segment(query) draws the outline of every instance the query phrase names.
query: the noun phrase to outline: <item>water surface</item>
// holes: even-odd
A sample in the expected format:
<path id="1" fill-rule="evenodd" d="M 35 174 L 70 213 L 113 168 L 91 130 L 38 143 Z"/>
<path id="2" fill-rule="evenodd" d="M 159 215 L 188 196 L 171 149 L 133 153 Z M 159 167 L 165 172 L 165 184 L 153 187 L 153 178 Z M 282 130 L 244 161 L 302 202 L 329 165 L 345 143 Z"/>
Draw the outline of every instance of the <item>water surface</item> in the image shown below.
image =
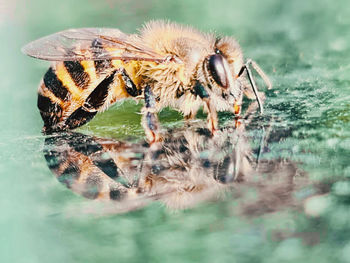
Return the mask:
<path id="1" fill-rule="evenodd" d="M 268 0 L 264 1 L 194 1 L 157 1 L 63 1 L 26 0 L 4 1 L 0 3 L 1 62 L 0 145 L 1 196 L 0 203 L 2 212 L 0 217 L 1 235 L 1 262 L 165 262 L 350 262 L 349 198 L 350 194 L 350 112 L 349 47 L 350 5 L 347 0 L 291 1 Z M 154 202 L 136 211 L 120 214 L 88 213 L 92 202 L 74 193 L 58 182 L 49 169 L 43 154 L 44 136 L 40 133 L 42 122 L 36 107 L 36 91 L 38 83 L 48 66 L 47 62 L 33 60 L 19 53 L 21 46 L 31 40 L 67 28 L 98 26 L 117 27 L 132 34 L 145 20 L 163 18 L 192 25 L 204 31 L 211 31 L 234 36 L 238 39 L 247 57 L 255 58 L 273 80 L 274 90 L 266 92 L 265 116 L 249 129 L 253 138 L 259 137 L 259 124 L 270 128 L 270 133 L 282 139 L 271 139 L 261 158 L 268 160 L 291 160 L 302 172 L 294 184 L 302 187 L 286 189 L 292 201 L 271 209 L 258 209 L 281 199 L 281 195 L 268 195 L 270 187 L 261 192 L 255 187 L 239 186 L 219 200 L 203 202 L 193 208 L 173 212 L 159 202 Z M 112 108 L 78 131 L 105 138 L 142 140 L 143 132 L 140 124 L 139 105 L 127 103 Z M 160 116 L 165 128 L 182 126 L 180 115 L 166 109 Z M 258 140 L 251 140 L 252 145 L 258 145 Z M 264 194 L 272 199 L 264 200 Z"/>

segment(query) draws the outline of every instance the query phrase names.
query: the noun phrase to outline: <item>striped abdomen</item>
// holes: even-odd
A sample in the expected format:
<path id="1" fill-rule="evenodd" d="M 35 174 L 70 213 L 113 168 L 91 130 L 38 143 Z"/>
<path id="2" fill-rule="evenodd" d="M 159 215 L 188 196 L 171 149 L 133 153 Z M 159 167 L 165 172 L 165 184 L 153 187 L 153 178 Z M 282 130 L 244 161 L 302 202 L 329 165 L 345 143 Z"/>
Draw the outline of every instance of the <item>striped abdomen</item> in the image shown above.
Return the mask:
<path id="1" fill-rule="evenodd" d="M 38 91 L 38 107 L 44 123 L 43 131 L 46 132 L 58 131 L 77 128 L 89 121 L 95 116 L 98 111 L 103 111 L 111 104 L 120 99 L 139 95 L 139 91 L 137 87 L 139 80 L 135 77 L 138 67 L 138 62 L 133 61 L 126 63 L 118 60 L 106 60 L 102 61 L 72 61 L 58 62 L 51 66 L 44 76 Z"/>

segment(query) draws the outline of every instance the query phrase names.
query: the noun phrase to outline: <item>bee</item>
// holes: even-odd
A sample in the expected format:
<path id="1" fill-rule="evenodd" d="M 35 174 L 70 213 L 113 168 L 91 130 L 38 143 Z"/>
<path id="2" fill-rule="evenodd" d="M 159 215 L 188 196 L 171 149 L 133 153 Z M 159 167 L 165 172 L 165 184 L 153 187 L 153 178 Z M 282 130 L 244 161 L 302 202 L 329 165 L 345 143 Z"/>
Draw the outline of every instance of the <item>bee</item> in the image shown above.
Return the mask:
<path id="1" fill-rule="evenodd" d="M 187 120 L 195 118 L 197 111 L 202 107 L 207 114 L 208 127 L 213 135 L 218 128 L 217 111 L 230 111 L 239 116 L 244 93 L 249 99 L 256 99 L 262 114 L 264 93 L 258 91 L 250 67 L 251 65 L 262 78 L 269 89 L 272 85 L 269 79 L 256 62 L 250 59 L 244 61 L 242 49 L 233 37 L 218 37 L 213 34 L 203 33 L 191 27 L 165 21 L 152 21 L 145 24 L 137 34 L 126 34 L 117 29 L 105 28 L 93 28 L 71 29 L 47 36 L 27 44 L 22 50 L 25 54 L 40 59 L 53 61 L 52 65 L 45 74 L 39 86 L 37 104 L 44 123 L 43 132 L 48 133 L 74 129 L 90 121 L 97 113 L 105 110 L 114 103 L 122 99 L 131 98 L 144 101 L 142 122 L 148 141 L 153 142 L 161 140 L 160 128 L 157 124 L 157 113 L 166 106 L 180 111 Z"/>

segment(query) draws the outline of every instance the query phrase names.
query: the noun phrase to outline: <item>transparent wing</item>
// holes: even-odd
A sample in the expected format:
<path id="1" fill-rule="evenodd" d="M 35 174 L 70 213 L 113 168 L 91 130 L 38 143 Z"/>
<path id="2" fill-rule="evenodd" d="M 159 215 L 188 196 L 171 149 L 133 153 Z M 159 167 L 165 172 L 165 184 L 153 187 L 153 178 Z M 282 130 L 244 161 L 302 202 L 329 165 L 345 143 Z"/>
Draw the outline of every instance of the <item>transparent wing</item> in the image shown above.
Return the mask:
<path id="1" fill-rule="evenodd" d="M 164 56 L 158 54 L 148 47 L 144 45 L 140 39 L 134 35 L 128 35 L 117 29 L 107 28 L 83 28 L 79 29 L 71 29 L 59 32 L 39 39 L 31 42 L 22 48 L 22 52 L 32 57 L 44 60 L 55 61 L 70 61 L 93 60 L 104 60 L 108 59 L 123 60 L 142 60 L 160 62 L 164 62 L 165 60 Z"/>

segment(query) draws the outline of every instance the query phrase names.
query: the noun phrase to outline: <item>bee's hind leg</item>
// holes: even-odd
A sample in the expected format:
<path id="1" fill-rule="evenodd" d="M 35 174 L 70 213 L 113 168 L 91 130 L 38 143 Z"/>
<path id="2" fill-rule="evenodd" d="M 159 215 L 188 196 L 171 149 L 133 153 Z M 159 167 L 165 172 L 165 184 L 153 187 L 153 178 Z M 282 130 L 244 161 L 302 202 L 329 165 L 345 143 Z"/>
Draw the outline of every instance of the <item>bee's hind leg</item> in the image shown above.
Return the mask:
<path id="1" fill-rule="evenodd" d="M 152 144 L 152 143 L 160 141 L 161 138 L 159 132 L 159 126 L 160 128 L 158 117 L 156 111 L 156 107 L 155 109 L 156 103 L 155 98 L 150 86 L 148 85 L 147 85 L 144 90 L 144 95 L 145 105 L 142 110 L 142 125 L 145 131 L 146 137 L 149 143 Z"/>
<path id="2" fill-rule="evenodd" d="M 96 87 L 89 95 L 86 99 L 83 105 L 74 111 L 65 121 L 62 125 L 61 125 L 63 129 L 74 129 L 90 121 L 97 113 L 99 111 L 103 108 L 108 104 L 108 96 L 112 93 L 112 89 L 115 77 L 118 72 L 114 71 L 97 85 Z"/>

